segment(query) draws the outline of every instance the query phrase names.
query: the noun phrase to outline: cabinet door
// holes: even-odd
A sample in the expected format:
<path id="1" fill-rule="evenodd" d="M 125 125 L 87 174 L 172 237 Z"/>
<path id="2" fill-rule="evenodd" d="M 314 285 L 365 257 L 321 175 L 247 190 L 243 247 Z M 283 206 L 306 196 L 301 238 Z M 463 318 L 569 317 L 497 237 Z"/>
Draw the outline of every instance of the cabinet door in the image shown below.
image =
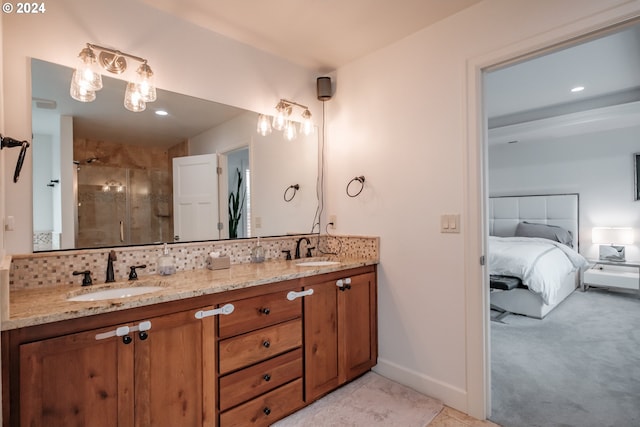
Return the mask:
<path id="1" fill-rule="evenodd" d="M 133 426 L 133 345 L 124 343 L 120 336 L 97 340 L 95 335 L 109 330 L 100 329 L 20 345 L 20 425 L 32 427 L 81 426 L 104 427 L 115 426 Z"/>
<path id="2" fill-rule="evenodd" d="M 338 387 L 339 383 L 338 354 L 338 329 L 337 292 L 335 281 L 331 281 L 305 287 L 305 290 L 313 289 L 313 294 L 304 298 L 305 368 L 305 401 L 310 402 Z"/>
<path id="3" fill-rule="evenodd" d="M 191 310 L 150 319 L 151 327 L 146 336 L 135 333 L 135 397 L 136 427 L 161 426 L 215 426 L 215 363 L 214 326 L 215 316 L 199 320 L 195 318 L 195 310 Z"/>
<path id="4" fill-rule="evenodd" d="M 338 310 L 340 346 L 340 384 L 350 380 L 366 372 L 376 364 L 377 360 L 377 305 L 375 273 L 368 273 L 351 277 L 351 287 L 344 291 L 338 291 Z"/>

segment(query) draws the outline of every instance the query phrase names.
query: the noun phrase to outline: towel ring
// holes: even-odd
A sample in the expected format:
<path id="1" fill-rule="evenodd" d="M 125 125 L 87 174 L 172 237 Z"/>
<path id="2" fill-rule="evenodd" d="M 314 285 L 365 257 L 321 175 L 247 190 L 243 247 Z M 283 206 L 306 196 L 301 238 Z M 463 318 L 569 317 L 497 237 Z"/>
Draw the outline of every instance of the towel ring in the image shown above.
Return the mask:
<path id="1" fill-rule="evenodd" d="M 358 176 L 354 178 L 348 183 L 346 188 L 346 192 L 348 196 L 353 198 L 358 196 L 363 190 L 364 186 L 365 178 L 364 176 Z M 352 183 L 356 182 L 356 181 L 360 183 L 360 188 L 357 192 L 353 193 L 350 192 L 350 187 Z"/>
<path id="2" fill-rule="evenodd" d="M 290 202 L 295 196 L 300 187 L 298 184 L 293 184 L 295 185 L 291 185 L 285 190 L 284 194 L 283 198 L 284 197 L 285 202 Z M 293 192 L 290 197 L 287 196 L 288 192 L 292 189 L 293 189 Z"/>

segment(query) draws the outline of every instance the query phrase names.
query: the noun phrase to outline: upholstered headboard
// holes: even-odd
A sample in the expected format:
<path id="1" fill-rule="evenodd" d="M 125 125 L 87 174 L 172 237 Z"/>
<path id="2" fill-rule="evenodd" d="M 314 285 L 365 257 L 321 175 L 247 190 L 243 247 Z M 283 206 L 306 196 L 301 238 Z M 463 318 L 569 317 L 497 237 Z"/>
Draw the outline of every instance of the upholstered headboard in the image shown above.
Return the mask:
<path id="1" fill-rule="evenodd" d="M 578 250 L 579 234 L 579 194 L 558 194 L 554 195 L 516 196 L 489 197 L 489 234 L 493 236 L 506 237 L 514 236 L 517 225 L 523 221 L 559 226 L 568 230 L 573 234 L 574 249 Z"/>

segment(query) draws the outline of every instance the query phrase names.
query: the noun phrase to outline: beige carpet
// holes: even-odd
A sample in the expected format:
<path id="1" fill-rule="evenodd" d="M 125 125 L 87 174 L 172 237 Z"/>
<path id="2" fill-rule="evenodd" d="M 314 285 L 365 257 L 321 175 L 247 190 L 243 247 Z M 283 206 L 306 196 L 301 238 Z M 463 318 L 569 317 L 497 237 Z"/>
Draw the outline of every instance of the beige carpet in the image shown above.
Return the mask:
<path id="1" fill-rule="evenodd" d="M 419 393 L 409 388 L 389 380 L 373 372 L 370 372 L 326 396 L 307 407 L 274 424 L 273 427 L 295 427 L 306 426 L 321 427 L 325 426 L 356 427 L 396 426 L 409 427 L 423 427 L 429 424 L 443 408 L 442 402 Z"/>

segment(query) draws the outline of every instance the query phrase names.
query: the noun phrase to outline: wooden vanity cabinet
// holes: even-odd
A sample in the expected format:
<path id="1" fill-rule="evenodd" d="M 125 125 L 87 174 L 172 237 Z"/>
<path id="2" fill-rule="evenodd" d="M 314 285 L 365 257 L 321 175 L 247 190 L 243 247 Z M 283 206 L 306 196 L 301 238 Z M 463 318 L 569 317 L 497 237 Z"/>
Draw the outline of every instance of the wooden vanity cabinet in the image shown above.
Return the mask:
<path id="1" fill-rule="evenodd" d="M 319 276 L 320 281 L 316 283 L 312 280 L 304 286 L 305 290 L 313 289 L 313 295 L 304 298 L 305 331 L 305 400 L 307 404 L 313 401 L 371 369 L 377 362 L 377 301 L 376 274 L 373 266 Z"/>
<path id="2" fill-rule="evenodd" d="M 218 366 L 220 427 L 267 426 L 304 406 L 303 389 L 303 350 L 302 297 L 288 298 L 288 293 L 300 291 L 296 281 L 290 281 L 292 287 L 280 291 L 232 301 L 235 311 L 229 315 L 220 318 L 218 326 Z"/>
<path id="3" fill-rule="evenodd" d="M 369 370 L 377 361 L 376 266 L 368 266 L 341 271 L 116 312 L 2 332 L 3 419 L 5 427 L 110 426 L 127 427 L 168 426 L 211 427 L 268 426 Z M 235 308 L 230 314 L 196 318 L 195 312 L 221 307 L 231 303 Z M 312 289 L 313 295 L 286 298 L 290 292 L 307 292 Z M 121 337 L 114 332 L 126 326 L 130 331 Z M 145 322 L 150 322 L 150 329 L 146 330 Z"/>
<path id="4" fill-rule="evenodd" d="M 5 425 L 30 427 L 81 426 L 116 426 L 123 427 L 162 426 L 215 426 L 215 318 L 195 319 L 195 309 L 175 313 L 119 322 L 112 326 L 65 334 L 49 338 L 43 337 L 17 345 L 10 357 L 18 359 L 18 363 L 9 363 L 19 371 L 10 385 L 11 407 L 10 417 L 5 419 Z M 116 328 L 125 327 L 137 329 L 144 322 L 150 322 L 149 330 L 135 330 L 122 336 L 112 335 Z M 29 328 L 27 335 L 39 336 L 46 329 L 47 325 Z M 65 322 L 66 326 L 59 331 L 76 329 L 78 321 Z"/>

